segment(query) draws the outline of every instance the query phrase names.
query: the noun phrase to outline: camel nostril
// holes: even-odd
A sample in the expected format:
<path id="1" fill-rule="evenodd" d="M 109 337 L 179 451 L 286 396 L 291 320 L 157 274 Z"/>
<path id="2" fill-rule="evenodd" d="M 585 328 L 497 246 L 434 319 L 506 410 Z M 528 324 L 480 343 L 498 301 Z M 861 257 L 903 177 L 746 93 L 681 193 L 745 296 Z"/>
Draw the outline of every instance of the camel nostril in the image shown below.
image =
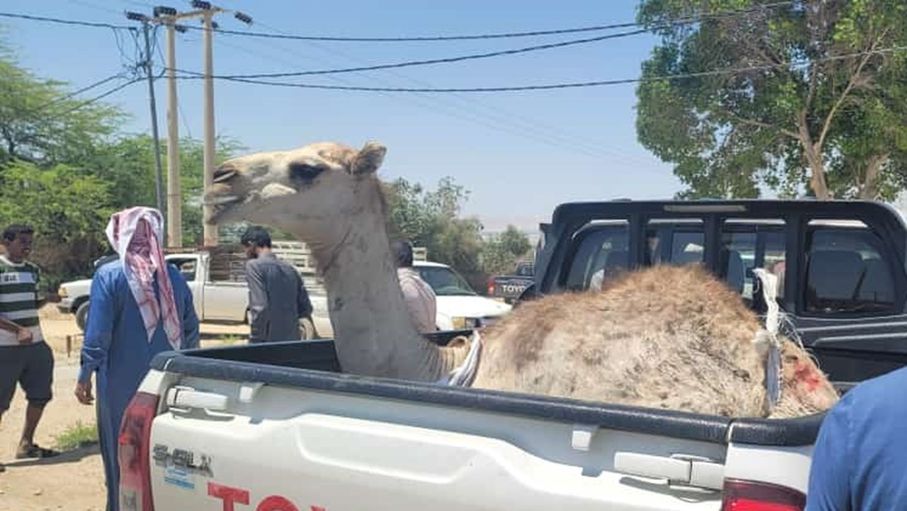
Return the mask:
<path id="1" fill-rule="evenodd" d="M 237 174 L 237 170 L 231 166 L 223 166 L 214 170 L 213 177 L 213 183 L 221 183 L 225 182 L 229 180 Z"/>

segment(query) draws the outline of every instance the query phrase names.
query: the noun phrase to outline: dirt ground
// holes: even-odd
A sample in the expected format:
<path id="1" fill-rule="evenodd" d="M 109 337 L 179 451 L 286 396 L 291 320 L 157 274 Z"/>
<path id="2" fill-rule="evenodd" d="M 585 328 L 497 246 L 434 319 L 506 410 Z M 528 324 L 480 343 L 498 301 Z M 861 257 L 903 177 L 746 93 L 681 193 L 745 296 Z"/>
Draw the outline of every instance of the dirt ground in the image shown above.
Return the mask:
<path id="1" fill-rule="evenodd" d="M 33 511 L 55 510 L 78 511 L 101 511 L 105 510 L 106 494 L 102 464 L 97 446 L 69 451 L 48 460 L 15 460 L 14 456 L 24 419 L 25 399 L 19 388 L 10 409 L 3 417 L 0 427 L 0 461 L 6 465 L 6 471 L 0 474 L 0 511 Z M 79 422 L 86 424 L 95 424 L 95 407 L 80 405 L 73 394 L 77 375 L 81 337 L 74 338 L 68 354 L 66 338 L 80 333 L 71 315 L 60 314 L 50 305 L 41 311 L 42 331 L 55 354 L 54 399 L 48 404 L 36 435 L 36 442 L 45 447 L 55 447 L 56 437 Z M 248 333 L 248 326 L 216 325 L 202 325 L 203 345 L 222 343 L 219 337 L 241 336 Z"/>

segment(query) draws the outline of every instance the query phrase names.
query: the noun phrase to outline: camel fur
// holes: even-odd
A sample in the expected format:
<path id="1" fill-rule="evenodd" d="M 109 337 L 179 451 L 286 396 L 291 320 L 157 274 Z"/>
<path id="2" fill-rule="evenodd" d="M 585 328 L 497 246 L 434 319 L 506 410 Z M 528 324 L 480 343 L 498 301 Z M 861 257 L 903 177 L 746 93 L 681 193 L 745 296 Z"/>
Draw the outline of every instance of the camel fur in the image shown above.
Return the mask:
<path id="1" fill-rule="evenodd" d="M 484 346 L 473 387 L 739 417 L 791 417 L 822 411 L 833 405 L 838 396 L 827 379 L 800 345 L 782 339 L 782 400 L 773 407 L 768 406 L 765 387 L 765 353 L 753 342 L 762 326 L 740 297 L 707 272 L 696 267 L 660 266 L 627 274 L 607 284 L 603 291 L 553 295 L 526 303 L 483 333 Z M 206 219 L 209 223 L 244 221 L 266 224 L 290 232 L 309 246 L 324 277 L 338 360 L 345 373 L 434 382 L 442 380 L 464 360 L 467 347 L 461 342 L 441 349 L 420 336 L 408 315 L 397 280 L 388 238 L 386 205 L 376 173 L 387 151 L 381 144 L 369 143 L 359 150 L 327 141 L 289 151 L 257 153 L 229 160 L 215 171 L 213 188 L 205 200 L 214 210 Z"/>

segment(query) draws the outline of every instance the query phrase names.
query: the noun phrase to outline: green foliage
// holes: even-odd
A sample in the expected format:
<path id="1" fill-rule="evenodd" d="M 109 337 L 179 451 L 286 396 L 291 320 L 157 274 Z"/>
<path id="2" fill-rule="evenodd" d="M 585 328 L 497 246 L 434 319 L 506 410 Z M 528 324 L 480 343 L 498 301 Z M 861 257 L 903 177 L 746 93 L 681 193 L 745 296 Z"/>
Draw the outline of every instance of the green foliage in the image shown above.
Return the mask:
<path id="1" fill-rule="evenodd" d="M 481 236 L 483 227 L 477 218 L 461 218 L 461 209 L 469 195 L 468 191 L 449 177 L 441 180 L 435 190 L 426 190 L 419 184 L 410 182 L 402 178 L 384 185 L 389 207 L 389 230 L 392 236 L 406 238 L 415 245 L 426 247 L 430 260 L 449 265 L 466 278 L 475 290 L 482 291 L 489 275 L 511 271 L 518 259 L 526 255 L 531 248 L 528 238 L 514 227 L 509 225 L 505 232 L 484 243 Z"/>
<path id="2" fill-rule="evenodd" d="M 509 273 L 513 271 L 517 262 L 527 256 L 532 247 L 527 236 L 518 230 L 515 226 L 509 225 L 504 232 L 490 239 L 485 241 L 482 252 L 482 263 L 484 271 L 490 275 L 497 275 Z"/>
<path id="3" fill-rule="evenodd" d="M 98 444 L 99 440 L 97 425 L 93 424 L 88 425 L 84 424 L 80 421 L 75 422 L 77 423 L 68 428 L 56 437 L 56 448 L 62 451 L 69 451 Z"/>
<path id="4" fill-rule="evenodd" d="M 420 185 L 401 178 L 384 186 L 389 208 L 389 230 L 392 236 L 406 238 L 415 245 L 426 247 L 431 260 L 450 265 L 481 290 L 483 275 L 480 260 L 482 242 L 480 234 L 483 227 L 476 218 L 460 218 L 460 211 L 468 196 L 468 192 L 448 177 L 441 180 L 434 191 L 426 190 Z"/>
<path id="5" fill-rule="evenodd" d="M 12 222 L 27 222 L 36 228 L 36 244 L 32 256 L 45 272 L 44 286 L 52 290 L 61 280 L 91 274 L 90 262 L 109 249 L 103 230 L 111 213 L 130 206 L 156 206 L 154 145 L 150 136 L 120 134 L 118 129 L 124 116 L 119 110 L 101 103 L 85 104 L 83 99 L 68 98 L 69 91 L 63 83 L 39 78 L 19 66 L 13 56 L 0 45 L 0 200 L 0 225 Z M 180 143 L 180 173 L 183 208 L 183 246 L 194 246 L 200 243 L 203 229 L 201 201 L 203 168 L 203 144 L 197 140 L 183 139 Z M 217 163 L 241 148 L 234 140 L 217 140 Z M 166 148 L 162 146 L 162 160 L 166 162 Z"/>
<path id="6" fill-rule="evenodd" d="M 685 197 L 756 197 L 763 187 L 788 196 L 806 192 L 824 199 L 829 196 L 891 199 L 902 187 L 907 168 L 903 143 L 907 137 L 907 53 L 875 50 L 907 46 L 907 5 L 899 0 L 804 0 L 788 6 L 759 8 L 763 0 L 641 0 L 638 20 L 654 29 L 662 39 L 643 66 L 643 81 L 637 89 L 638 103 L 637 132 L 640 142 L 663 160 L 675 164 L 675 173 L 688 187 Z M 664 22 L 709 12 L 744 9 L 744 13 L 708 18 L 697 24 L 672 24 Z M 702 74 L 683 79 L 659 80 L 659 76 L 705 73 L 733 69 L 734 73 Z"/>
<path id="7" fill-rule="evenodd" d="M 33 258 L 44 270 L 44 284 L 47 290 L 54 290 L 63 278 L 84 273 L 89 270 L 88 265 L 105 244 L 104 231 L 109 215 L 112 211 L 110 189 L 107 183 L 94 176 L 86 175 L 71 167 L 60 165 L 45 169 L 27 162 L 14 162 L 5 167 L 0 178 L 0 226 L 12 223 L 24 223 L 32 225 L 36 232 Z"/>
<path id="8" fill-rule="evenodd" d="M 117 128 L 123 116 L 119 111 L 112 107 L 101 104 L 83 105 L 84 100 L 66 97 L 68 91 L 62 82 L 40 79 L 20 67 L 11 54 L 3 49 L 0 42 L 0 166 L 15 159 L 23 160 L 42 165 L 51 165 L 59 163 L 77 164 L 92 158 L 98 149 Z"/>

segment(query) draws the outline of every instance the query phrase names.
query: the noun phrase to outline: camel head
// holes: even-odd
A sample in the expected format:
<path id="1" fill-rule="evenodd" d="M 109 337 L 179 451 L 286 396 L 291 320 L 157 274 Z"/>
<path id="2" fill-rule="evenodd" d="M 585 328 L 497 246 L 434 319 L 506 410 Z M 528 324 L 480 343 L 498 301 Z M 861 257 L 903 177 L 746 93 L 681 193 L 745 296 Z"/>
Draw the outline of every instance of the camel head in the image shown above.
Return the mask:
<path id="1" fill-rule="evenodd" d="M 332 246 L 339 242 L 336 238 L 344 234 L 343 222 L 353 221 L 369 201 L 380 200 L 373 191 L 379 190 L 375 173 L 382 163 L 387 148 L 377 143 L 369 142 L 360 151 L 331 141 L 307 145 L 293 150 L 257 153 L 239 157 L 226 161 L 215 170 L 211 190 L 205 197 L 205 203 L 212 205 L 213 213 L 205 220 L 211 224 L 245 221 L 269 225 L 291 232 L 313 245 Z"/>
<path id="2" fill-rule="evenodd" d="M 771 415 L 782 417 L 796 417 L 825 411 L 831 408 L 837 401 L 839 397 L 837 392 L 827 377 L 816 364 L 810 355 L 795 342 L 784 338 L 781 347 L 781 359 L 782 363 L 781 372 L 782 398 Z"/>

